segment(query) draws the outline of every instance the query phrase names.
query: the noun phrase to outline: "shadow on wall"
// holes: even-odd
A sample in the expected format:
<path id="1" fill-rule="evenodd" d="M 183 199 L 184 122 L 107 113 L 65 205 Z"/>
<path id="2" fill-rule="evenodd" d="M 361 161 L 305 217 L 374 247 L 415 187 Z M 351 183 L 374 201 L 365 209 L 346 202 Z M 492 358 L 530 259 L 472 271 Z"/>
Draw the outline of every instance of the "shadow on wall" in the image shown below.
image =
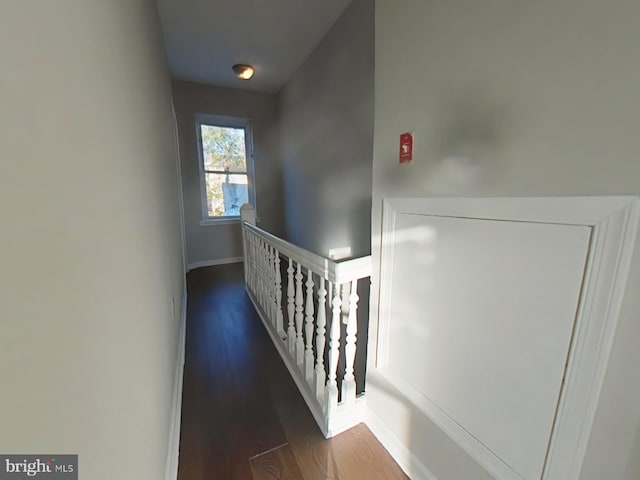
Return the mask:
<path id="1" fill-rule="evenodd" d="M 374 388 L 386 398 L 385 403 L 391 402 L 395 404 L 394 409 L 401 409 L 404 414 L 404 418 L 394 424 L 394 430 L 403 434 L 397 438 L 418 458 L 455 458 L 456 462 L 447 462 L 447 475 L 443 476 L 441 471 L 437 477 L 425 466 L 417 464 L 405 464 L 408 469 L 407 474 L 413 478 L 438 478 L 438 480 L 458 480 L 467 478 L 469 471 L 480 472 L 476 463 L 465 453 L 460 451 L 460 447 L 434 423 L 429 419 L 411 402 L 401 395 L 383 378 L 378 374 L 367 377 L 368 388 Z M 473 480 L 495 480 L 488 473 L 483 471 L 481 476 L 475 475 Z M 429 432 L 429 438 L 425 438 L 420 432 Z"/>
<path id="2" fill-rule="evenodd" d="M 408 475 L 414 478 L 437 478 L 441 480 L 456 480 L 469 478 L 469 472 L 474 472 L 473 480 L 493 480 L 492 476 L 485 471 L 441 428 L 418 406 L 398 390 L 384 375 L 385 365 L 377 367 L 366 378 L 366 391 L 375 390 L 377 407 L 390 411 L 393 419 L 393 433 L 415 457 L 416 462 L 405 461 Z M 381 310 L 378 315 L 379 321 L 389 315 L 393 315 L 394 337 L 402 340 L 388 344 L 389 356 L 401 351 L 418 352 L 430 343 L 429 338 L 438 335 L 426 322 L 416 322 L 417 318 L 424 318 L 427 314 L 418 302 L 393 303 L 393 313 L 389 310 Z M 421 246 L 419 251 L 413 253 L 409 261 L 416 272 L 428 272 L 433 270 L 438 261 L 436 246 L 439 234 L 435 228 L 426 225 L 394 230 L 394 243 Z M 434 275 L 422 275 L 418 281 L 408 282 L 402 286 L 409 298 L 427 298 L 439 295 Z M 404 381 L 414 380 L 421 375 L 438 375 L 440 367 L 436 364 L 427 365 L 414 361 L 410 368 L 400 371 L 393 369 L 394 375 Z M 385 355 L 378 344 L 378 352 L 371 352 L 379 363 Z M 418 459 L 443 460 L 438 464 L 423 465 Z M 379 304 L 381 309 L 390 308 L 389 301 Z M 380 339 L 379 327 L 372 330 Z M 441 382 L 452 382 L 448 377 L 442 377 Z M 378 242 L 383 240 L 378 236 Z"/>
<path id="3" fill-rule="evenodd" d="M 284 183 L 284 194 L 285 198 L 293 198 L 298 199 L 294 202 L 289 202 L 285 209 L 285 234 L 284 239 L 296 245 L 303 246 L 309 243 L 307 236 L 310 230 L 306 228 L 304 223 L 297 220 L 304 217 L 304 212 L 308 210 L 307 202 L 311 199 L 305 193 L 306 189 L 303 182 L 303 178 L 294 164 L 290 167 L 283 170 Z"/>
<path id="4" fill-rule="evenodd" d="M 490 153 L 497 150 L 504 143 L 505 133 L 509 118 L 506 111 L 499 106 L 488 94 L 477 89 L 470 88 L 465 92 L 459 92 L 453 91 L 451 97 L 442 99 L 442 104 L 437 108 L 442 122 L 436 137 L 435 151 L 437 158 L 462 157 L 473 157 L 480 161 L 488 161 Z"/>
<path id="5" fill-rule="evenodd" d="M 296 202 L 290 202 L 286 209 L 286 232 L 285 239 L 308 250 L 328 258 L 330 250 L 350 247 L 351 256 L 356 257 L 369 255 L 371 251 L 371 190 L 355 184 L 354 179 L 370 178 L 370 171 L 365 167 L 356 166 L 332 172 L 320 172 L 322 165 L 305 169 L 303 165 L 294 164 L 284 170 L 284 189 L 286 198 L 295 198 Z M 314 178 L 315 182 L 309 183 L 308 178 Z"/>
<path id="6" fill-rule="evenodd" d="M 447 195 L 454 191 L 464 190 L 466 194 L 472 194 L 477 185 L 482 185 L 486 180 L 509 168 L 509 164 L 498 163 L 498 159 L 509 157 L 501 152 L 508 147 L 507 141 L 512 135 L 511 131 L 514 127 L 513 119 L 506 107 L 506 102 L 496 100 L 495 96 L 477 85 L 465 87 L 452 87 L 430 107 L 429 115 L 424 120 L 427 124 L 427 133 L 415 139 L 414 161 L 424 162 L 426 170 L 416 178 L 414 169 L 397 168 L 397 161 L 390 161 L 383 165 L 384 171 L 378 174 L 390 185 L 406 190 L 408 183 L 415 185 L 421 191 L 436 195 L 443 194 Z"/>

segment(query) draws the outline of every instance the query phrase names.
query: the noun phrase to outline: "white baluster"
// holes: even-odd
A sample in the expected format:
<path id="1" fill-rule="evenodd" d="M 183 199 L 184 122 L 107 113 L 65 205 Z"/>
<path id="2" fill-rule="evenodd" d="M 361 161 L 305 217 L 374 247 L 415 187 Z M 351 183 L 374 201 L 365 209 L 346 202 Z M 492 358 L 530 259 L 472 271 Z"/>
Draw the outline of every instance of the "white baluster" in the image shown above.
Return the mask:
<path id="1" fill-rule="evenodd" d="M 340 319 L 341 313 L 341 307 L 340 286 L 335 284 L 333 289 L 332 312 L 332 319 L 330 327 L 329 358 L 329 377 L 327 385 L 327 409 L 329 414 L 338 405 L 337 371 L 338 367 L 341 327 Z"/>
<path id="2" fill-rule="evenodd" d="M 303 362 L 304 352 L 303 327 L 303 305 L 304 301 L 303 296 L 302 282 L 303 276 L 301 272 L 301 266 L 298 262 L 297 266 L 296 277 L 296 299 L 295 303 L 296 307 L 295 319 L 296 327 L 296 362 L 301 366 Z"/>
<path id="3" fill-rule="evenodd" d="M 256 236 L 254 240 L 255 260 L 255 293 L 258 304 L 260 303 L 260 250 L 259 245 L 260 239 Z"/>
<path id="4" fill-rule="evenodd" d="M 326 326 L 326 298 L 327 292 L 325 289 L 325 279 L 321 276 L 318 291 L 317 323 L 316 342 L 316 355 L 315 378 L 315 392 L 319 402 L 322 406 L 324 397 L 326 376 L 325 369 L 324 358 Z"/>
<path id="5" fill-rule="evenodd" d="M 272 261 L 270 270 L 271 276 L 272 303 L 273 321 L 274 330 L 277 332 L 277 286 L 276 263 L 277 251 L 275 247 L 272 247 Z"/>
<path id="6" fill-rule="evenodd" d="M 248 290 L 251 290 L 251 257 L 250 246 L 251 238 L 250 231 L 243 226 L 245 247 L 245 254 L 244 261 L 245 275 L 246 273 L 245 280 L 246 286 Z"/>
<path id="7" fill-rule="evenodd" d="M 268 298 L 268 267 L 267 269 L 268 261 L 268 251 L 266 242 L 262 239 L 262 253 L 261 257 L 262 277 L 262 304 L 263 310 L 269 319 Z"/>
<path id="8" fill-rule="evenodd" d="M 293 356 L 295 351 L 295 337 L 294 318 L 295 306 L 294 304 L 295 300 L 294 277 L 294 269 L 292 260 L 289 257 L 289 265 L 287 270 L 288 276 L 287 294 L 288 296 L 288 328 L 287 332 L 288 342 L 288 348 L 291 355 Z"/>
<path id="9" fill-rule="evenodd" d="M 248 283 L 249 289 L 252 293 L 254 289 L 253 284 L 253 249 L 252 251 L 253 246 L 252 241 L 253 243 L 253 236 L 251 231 L 247 230 L 247 257 L 245 260 L 249 275 L 248 276 Z"/>
<path id="10" fill-rule="evenodd" d="M 251 253 L 250 249 L 251 245 L 251 238 L 250 231 L 246 230 L 245 232 L 246 244 L 246 252 L 244 261 L 245 263 L 244 265 L 247 273 L 246 282 L 247 289 L 251 291 Z"/>
<path id="11" fill-rule="evenodd" d="M 268 277 L 268 246 L 265 240 L 262 240 L 262 274 L 263 284 L 262 288 L 263 292 L 263 309 L 269 319 L 269 300 L 268 296 L 269 292 Z"/>
<path id="12" fill-rule="evenodd" d="M 243 255 L 244 262 L 243 266 L 245 287 L 249 285 L 248 249 L 248 235 L 245 227 L 243 222 L 241 222 L 242 235 Z"/>
<path id="13" fill-rule="evenodd" d="M 357 305 L 359 298 L 357 294 L 357 280 L 351 281 L 351 293 L 349 297 L 349 310 L 346 331 L 345 358 L 345 373 L 342 385 L 342 401 L 346 404 L 351 404 L 355 402 L 356 396 L 356 385 L 354 373 L 354 364 L 356 352 L 357 330 Z"/>
<path id="14" fill-rule="evenodd" d="M 269 319 L 272 326 L 275 326 L 276 319 L 275 310 L 275 284 L 274 265 L 275 261 L 274 252 L 274 248 L 269 244 L 267 244 L 267 261 L 266 268 L 267 266 L 268 294 L 268 303 L 267 310 Z"/>
<path id="15" fill-rule="evenodd" d="M 276 329 L 278 334 L 282 339 L 284 334 L 283 325 L 282 300 L 282 282 L 280 266 L 281 262 L 279 250 L 275 249 L 275 265 L 274 269 L 276 286 Z"/>
<path id="16" fill-rule="evenodd" d="M 268 246 L 265 240 L 262 240 L 262 267 L 263 289 L 263 310 L 267 316 L 267 319 L 270 320 L 269 301 L 269 286 L 268 269 L 269 255 L 268 250 Z"/>
<path id="17" fill-rule="evenodd" d="M 258 260 L 258 299 L 259 303 L 262 308 L 264 307 L 264 289 L 263 266 L 263 261 L 264 255 L 263 246 L 263 242 L 261 238 L 258 238 Z"/>
<path id="18" fill-rule="evenodd" d="M 258 262 L 259 257 L 258 254 L 258 243 L 257 245 L 258 239 L 254 233 L 252 241 L 252 247 L 253 251 L 252 255 L 253 259 L 252 261 L 253 265 L 253 289 L 254 295 L 257 300 L 259 291 Z"/>
<path id="19" fill-rule="evenodd" d="M 256 257 L 255 240 L 255 236 L 252 231 L 250 238 L 250 248 L 251 254 L 250 252 L 251 276 L 251 290 L 255 299 L 256 295 Z"/>
<path id="20" fill-rule="evenodd" d="M 348 282 L 341 285 L 341 290 L 342 312 L 342 321 L 344 325 L 346 325 L 350 306 L 349 307 L 350 284 Z"/>
<path id="21" fill-rule="evenodd" d="M 306 288 L 305 327 L 305 336 L 306 344 L 304 360 L 305 370 L 305 376 L 308 382 L 312 385 L 314 368 L 313 341 L 313 335 L 314 327 L 313 323 L 314 317 L 313 290 L 314 283 L 312 271 L 309 268 L 307 277 Z"/>
<path id="22" fill-rule="evenodd" d="M 256 299 L 259 304 L 259 297 L 260 293 L 259 286 L 260 288 L 259 267 L 259 239 L 256 235 L 254 238 L 254 247 L 253 245 L 254 251 L 254 292 Z"/>

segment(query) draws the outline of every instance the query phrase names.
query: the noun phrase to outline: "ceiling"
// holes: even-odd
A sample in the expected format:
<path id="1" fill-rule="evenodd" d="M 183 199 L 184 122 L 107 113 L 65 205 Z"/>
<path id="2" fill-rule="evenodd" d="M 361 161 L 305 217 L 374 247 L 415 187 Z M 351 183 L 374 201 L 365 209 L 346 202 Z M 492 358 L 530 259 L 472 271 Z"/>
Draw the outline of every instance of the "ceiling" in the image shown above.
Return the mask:
<path id="1" fill-rule="evenodd" d="M 304 61 L 352 0 L 157 0 L 160 13 L 170 72 L 174 77 L 207 84 L 267 92 L 277 92 Z M 232 75 L 231 66 L 237 63 L 249 63 L 257 69 L 254 78 L 248 81 L 239 80 Z"/>

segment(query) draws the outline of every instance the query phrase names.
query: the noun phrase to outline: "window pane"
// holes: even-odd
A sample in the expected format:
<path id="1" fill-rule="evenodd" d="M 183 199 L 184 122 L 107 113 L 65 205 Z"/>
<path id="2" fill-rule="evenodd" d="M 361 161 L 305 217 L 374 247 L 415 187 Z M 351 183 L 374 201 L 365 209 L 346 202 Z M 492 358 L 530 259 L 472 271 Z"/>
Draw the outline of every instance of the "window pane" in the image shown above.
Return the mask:
<path id="1" fill-rule="evenodd" d="M 228 174 L 205 173 L 208 217 L 240 216 L 240 208 L 244 203 L 248 203 L 248 183 L 246 174 Z"/>
<path id="2" fill-rule="evenodd" d="M 237 172 L 246 172 L 245 130 L 243 128 L 221 127 L 209 125 L 201 125 L 202 151 L 205 170 L 213 170 Z"/>

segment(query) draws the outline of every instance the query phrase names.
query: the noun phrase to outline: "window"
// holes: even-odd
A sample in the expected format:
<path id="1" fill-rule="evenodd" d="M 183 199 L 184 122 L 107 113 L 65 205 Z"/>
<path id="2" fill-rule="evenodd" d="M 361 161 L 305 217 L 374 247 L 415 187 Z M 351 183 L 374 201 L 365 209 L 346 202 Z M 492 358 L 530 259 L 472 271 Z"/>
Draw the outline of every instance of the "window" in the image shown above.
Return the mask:
<path id="1" fill-rule="evenodd" d="M 251 133 L 249 120 L 237 118 L 198 114 L 196 118 L 196 123 L 200 169 L 201 191 L 204 223 L 214 223 L 218 220 L 239 218 L 241 206 L 245 203 L 254 203 L 252 183 L 252 170 Z"/>

